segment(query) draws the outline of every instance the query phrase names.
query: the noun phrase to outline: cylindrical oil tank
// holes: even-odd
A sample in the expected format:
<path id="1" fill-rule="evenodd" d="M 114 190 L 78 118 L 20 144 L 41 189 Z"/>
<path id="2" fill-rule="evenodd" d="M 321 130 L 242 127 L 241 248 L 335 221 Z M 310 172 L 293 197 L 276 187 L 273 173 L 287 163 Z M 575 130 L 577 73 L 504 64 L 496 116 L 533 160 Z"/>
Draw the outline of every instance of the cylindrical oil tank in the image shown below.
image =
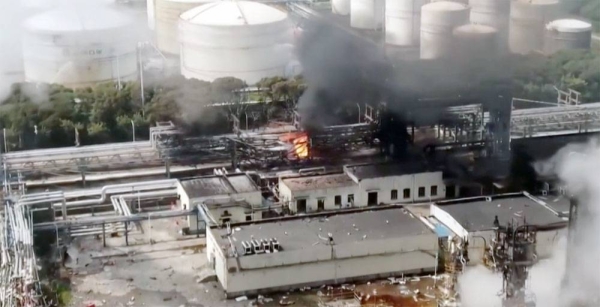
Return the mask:
<path id="1" fill-rule="evenodd" d="M 380 29 L 383 25 L 385 10 L 385 0 L 351 0 L 350 13 L 350 24 L 352 28 L 371 30 Z"/>
<path id="2" fill-rule="evenodd" d="M 420 45 L 420 55 L 421 59 L 434 59 L 448 57 L 452 55 L 452 51 L 454 47 L 453 40 L 453 28 L 469 23 L 469 10 L 467 5 L 461 3 L 444 1 L 426 4 L 422 7 Z"/>
<path id="3" fill-rule="evenodd" d="M 551 54 L 561 50 L 580 49 L 590 49 L 591 45 L 592 30 L 592 26 L 590 23 L 576 19 L 561 19 L 550 22 L 546 25 L 545 46 L 545 53 Z"/>
<path id="4" fill-rule="evenodd" d="M 559 11 L 559 2 L 556 0 L 513 0 L 511 3 L 509 33 L 509 47 L 511 52 L 515 53 L 526 54 L 535 51 L 541 51 L 543 47 L 544 35 L 544 26 L 550 21 L 555 19 Z"/>
<path id="5" fill-rule="evenodd" d="M 331 0 L 332 13 L 339 15 L 343 15 L 344 16 L 350 14 L 350 12 L 351 0 Z"/>
<path id="6" fill-rule="evenodd" d="M 494 28 L 498 31 L 498 40 L 499 50 L 503 52 L 508 50 L 508 30 L 510 11 L 510 0 L 470 0 L 469 2 L 470 8 L 470 20 L 472 23 L 490 26 Z"/>
<path id="7" fill-rule="evenodd" d="M 282 76 L 292 57 L 293 27 L 286 12 L 260 3 L 248 1 L 221 1 L 200 6 L 181 14 L 179 28 L 179 38 L 181 46 L 180 62 L 182 75 L 186 77 L 209 81 L 222 77 L 235 77 L 252 84 L 265 77 Z"/>
<path id="8" fill-rule="evenodd" d="M 147 14 L 148 28 L 152 30 L 154 30 L 156 21 L 155 18 L 155 1 L 157 0 L 147 0 Z"/>
<path id="9" fill-rule="evenodd" d="M 29 82 L 56 83 L 71 87 L 84 87 L 107 81 L 128 80 L 135 78 L 137 70 L 136 49 L 136 40 L 129 35 L 132 24 L 131 19 L 120 13 L 107 7 L 92 5 L 73 5 L 56 8 L 31 17 L 25 20 L 23 42 L 25 79 Z"/>
<path id="10" fill-rule="evenodd" d="M 453 30 L 454 42 L 455 46 L 454 51 L 457 56 L 472 59 L 478 59 L 492 57 L 498 54 L 498 33 L 495 28 L 488 26 L 476 24 L 468 24 L 457 27 Z"/>
<path id="11" fill-rule="evenodd" d="M 155 22 L 156 40 L 158 49 L 165 53 L 179 56 L 180 48 L 178 40 L 178 24 L 180 15 L 185 12 L 195 7 L 211 2 L 210 0 L 155 0 Z"/>
<path id="12" fill-rule="evenodd" d="M 429 2 L 426 0 L 386 0 L 385 5 L 385 39 L 387 44 L 402 46 L 409 46 L 418 45 L 419 43 L 421 16 L 421 7 Z"/>

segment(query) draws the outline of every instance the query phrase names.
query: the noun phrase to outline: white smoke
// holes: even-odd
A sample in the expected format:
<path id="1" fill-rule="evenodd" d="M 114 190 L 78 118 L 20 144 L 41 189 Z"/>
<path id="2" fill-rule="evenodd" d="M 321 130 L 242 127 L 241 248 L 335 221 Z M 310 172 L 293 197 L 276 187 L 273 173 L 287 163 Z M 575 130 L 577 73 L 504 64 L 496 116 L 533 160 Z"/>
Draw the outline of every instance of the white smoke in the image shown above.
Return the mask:
<path id="1" fill-rule="evenodd" d="M 600 297 L 600 270 L 598 266 L 600 260 L 600 144 L 596 138 L 585 144 L 574 144 L 564 147 L 554 156 L 547 161 L 541 162 L 535 165 L 537 171 L 542 175 L 556 175 L 566 187 L 569 192 L 579 203 L 576 226 L 572 231 L 574 239 L 568 245 L 568 264 L 565 276 L 567 282 L 560 298 L 563 306 L 571 306 L 577 304 L 589 305 L 591 303 L 585 301 Z"/>

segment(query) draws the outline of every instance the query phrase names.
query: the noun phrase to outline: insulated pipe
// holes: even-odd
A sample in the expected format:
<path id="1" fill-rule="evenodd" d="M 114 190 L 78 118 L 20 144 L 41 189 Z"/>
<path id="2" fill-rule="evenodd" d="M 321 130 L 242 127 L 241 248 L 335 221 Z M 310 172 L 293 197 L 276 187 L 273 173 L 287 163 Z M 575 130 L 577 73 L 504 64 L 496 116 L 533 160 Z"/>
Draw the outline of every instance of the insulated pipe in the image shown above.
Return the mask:
<path id="1" fill-rule="evenodd" d="M 128 212 L 128 215 L 132 215 L 130 209 L 125 200 L 126 199 L 144 198 L 146 199 L 158 197 L 169 196 L 178 194 L 176 188 L 175 190 L 157 191 L 148 192 L 140 193 L 133 193 L 121 195 L 116 195 L 119 199 L 120 204 L 123 210 Z"/>
<path id="2" fill-rule="evenodd" d="M 134 183 L 130 183 L 104 186 L 101 190 L 101 197 L 97 199 L 74 201 L 67 203 L 71 206 L 84 205 L 99 204 L 103 203 L 106 199 L 106 195 L 113 190 L 121 188 L 131 188 L 131 191 L 137 191 L 142 188 L 146 187 L 147 188 L 153 185 L 159 185 L 159 187 L 152 187 L 156 189 L 160 189 L 163 185 L 163 188 L 176 187 L 178 180 L 176 179 L 167 179 L 165 180 L 161 180 L 144 182 Z"/>

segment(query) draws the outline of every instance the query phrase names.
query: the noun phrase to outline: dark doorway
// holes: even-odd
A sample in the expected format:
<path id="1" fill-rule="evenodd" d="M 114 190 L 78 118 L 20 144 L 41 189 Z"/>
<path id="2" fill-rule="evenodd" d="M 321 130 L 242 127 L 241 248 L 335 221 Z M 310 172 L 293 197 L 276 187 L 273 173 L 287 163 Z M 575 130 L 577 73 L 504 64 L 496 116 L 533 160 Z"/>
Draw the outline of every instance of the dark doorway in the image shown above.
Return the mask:
<path id="1" fill-rule="evenodd" d="M 306 211 L 306 203 L 307 203 L 306 199 L 300 199 L 296 201 L 297 205 L 297 213 L 305 213 Z"/>
<path id="2" fill-rule="evenodd" d="M 377 205 L 378 197 L 377 192 L 369 192 L 368 195 L 368 205 Z"/>
<path id="3" fill-rule="evenodd" d="M 317 206 L 318 204 L 317 209 L 319 211 L 324 211 L 325 209 L 325 199 L 318 199 L 317 202 Z"/>
<path id="4" fill-rule="evenodd" d="M 446 187 L 446 198 L 455 198 L 456 196 L 456 189 L 454 185 L 450 185 Z"/>

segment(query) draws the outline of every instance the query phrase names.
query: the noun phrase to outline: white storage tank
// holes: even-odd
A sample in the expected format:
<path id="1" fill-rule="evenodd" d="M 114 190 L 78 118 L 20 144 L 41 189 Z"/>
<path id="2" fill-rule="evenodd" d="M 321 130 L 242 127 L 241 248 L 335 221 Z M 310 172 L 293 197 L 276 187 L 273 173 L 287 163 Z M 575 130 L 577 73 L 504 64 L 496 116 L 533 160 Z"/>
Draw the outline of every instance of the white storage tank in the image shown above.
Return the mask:
<path id="1" fill-rule="evenodd" d="M 461 57 L 470 59 L 483 59 L 493 57 L 498 54 L 498 31 L 494 28 L 489 26 L 476 24 L 468 24 L 457 27 L 453 30 L 454 41 L 455 47 L 454 51 L 458 57 Z"/>
<path id="2" fill-rule="evenodd" d="M 385 10 L 385 0 L 351 0 L 350 13 L 350 23 L 351 27 L 359 29 L 372 30 L 380 29 L 383 26 Z"/>
<path id="3" fill-rule="evenodd" d="M 332 13 L 339 15 L 343 15 L 344 16 L 350 14 L 350 12 L 351 0 L 331 0 Z"/>
<path id="4" fill-rule="evenodd" d="M 509 45 L 510 51 L 514 53 L 525 54 L 535 51 L 541 51 L 543 47 L 544 35 L 544 26 L 549 22 L 555 19 L 559 11 L 559 2 L 556 0 L 513 0 L 511 4 L 509 34 Z"/>
<path id="5" fill-rule="evenodd" d="M 469 10 L 467 5 L 461 3 L 445 1 L 440 1 L 427 4 L 422 7 L 420 43 L 420 59 L 433 59 L 449 57 L 452 55 L 452 51 L 454 47 L 453 40 L 453 28 L 469 23 Z"/>
<path id="6" fill-rule="evenodd" d="M 136 39 L 128 35 L 133 22 L 128 17 L 107 7 L 87 4 L 83 6 L 70 6 L 60 7 L 31 17 L 25 21 L 23 41 L 25 77 L 28 82 L 57 83 L 70 87 L 84 87 L 107 81 L 128 80 L 135 78 L 137 70 L 136 49 Z"/>
<path id="7" fill-rule="evenodd" d="M 155 1 L 157 0 L 147 0 L 147 14 L 148 28 L 151 30 L 155 30 L 155 22 L 156 24 L 155 15 Z"/>
<path id="8" fill-rule="evenodd" d="M 158 49 L 165 53 L 179 56 L 180 50 L 178 39 L 178 23 L 181 14 L 195 7 L 211 2 L 211 0 L 155 0 L 155 22 L 156 40 Z"/>
<path id="9" fill-rule="evenodd" d="M 180 62 L 182 75 L 186 77 L 209 81 L 222 77 L 235 77 L 252 84 L 265 77 L 278 76 L 283 76 L 286 68 L 292 58 L 293 27 L 288 17 L 287 13 L 261 3 L 246 1 L 223 1 L 202 5 L 182 14 L 179 26 L 179 38 L 181 46 Z"/>
<path id="10" fill-rule="evenodd" d="M 551 22 L 546 25 L 545 46 L 544 50 L 546 54 L 551 54 L 561 50 L 584 49 L 590 49 L 591 45 L 592 32 L 593 28 L 590 23 L 576 19 L 560 19 Z"/>
<path id="11" fill-rule="evenodd" d="M 418 45 L 419 43 L 421 16 L 421 7 L 429 2 L 426 0 L 386 0 L 385 7 L 385 38 L 387 44 L 402 46 L 409 46 Z"/>
<path id="12" fill-rule="evenodd" d="M 508 31 L 510 11 L 510 0 L 470 0 L 469 2 L 470 8 L 470 20 L 472 23 L 490 26 L 494 28 L 498 31 L 498 43 L 501 51 L 508 51 Z"/>

